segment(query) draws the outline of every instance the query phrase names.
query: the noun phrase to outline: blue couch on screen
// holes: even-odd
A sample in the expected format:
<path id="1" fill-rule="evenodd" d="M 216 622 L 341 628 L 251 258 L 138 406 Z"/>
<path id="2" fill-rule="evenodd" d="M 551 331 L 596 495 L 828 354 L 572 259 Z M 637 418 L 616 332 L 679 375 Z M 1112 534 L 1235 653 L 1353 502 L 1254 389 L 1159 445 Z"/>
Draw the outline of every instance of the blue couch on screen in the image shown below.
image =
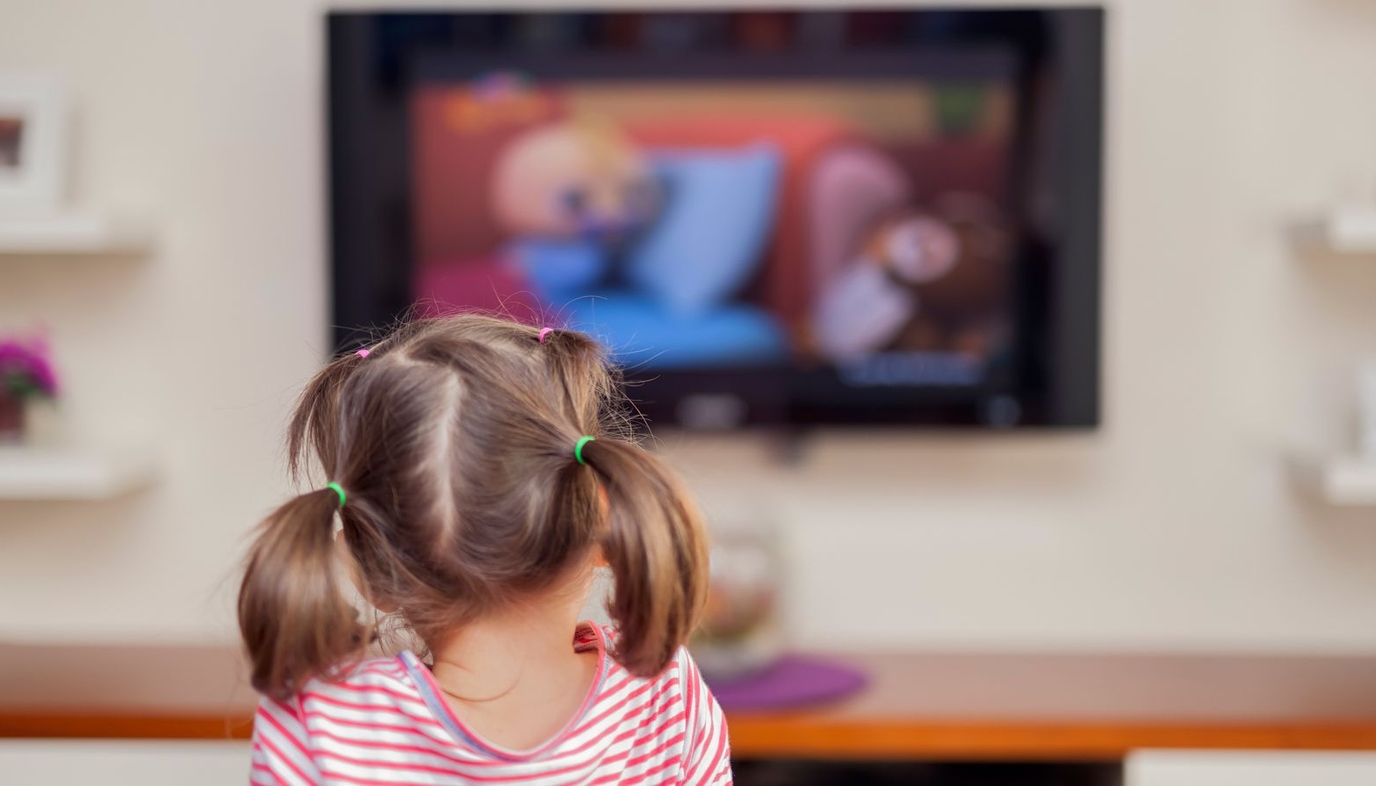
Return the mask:
<path id="1" fill-rule="evenodd" d="M 782 163 L 778 151 L 764 144 L 733 151 L 658 151 L 652 159 L 665 187 L 666 201 L 660 216 L 628 252 L 618 285 L 589 292 L 586 277 L 559 275 L 570 258 L 584 260 L 593 247 L 528 247 L 525 269 L 540 300 L 555 307 L 570 327 L 585 331 L 604 341 L 620 364 L 637 369 L 765 365 L 783 360 L 788 352 L 787 336 L 776 318 L 761 308 L 732 300 L 756 273 L 773 224 Z"/>

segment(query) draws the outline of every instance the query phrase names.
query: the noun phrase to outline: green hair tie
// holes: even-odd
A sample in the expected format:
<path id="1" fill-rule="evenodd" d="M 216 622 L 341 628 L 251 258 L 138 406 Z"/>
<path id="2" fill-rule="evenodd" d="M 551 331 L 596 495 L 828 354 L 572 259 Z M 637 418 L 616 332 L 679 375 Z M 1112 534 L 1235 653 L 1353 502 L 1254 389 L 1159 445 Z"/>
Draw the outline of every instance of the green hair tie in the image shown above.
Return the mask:
<path id="1" fill-rule="evenodd" d="M 574 451 L 574 455 L 579 464 L 586 466 L 587 464 L 582 455 L 582 451 L 584 447 L 588 442 L 595 441 L 595 437 L 591 436 L 582 436 L 577 442 Z"/>
<path id="2" fill-rule="evenodd" d="M 345 507 L 346 503 L 346 493 L 338 482 L 331 482 L 326 484 L 325 488 L 332 490 L 338 495 L 339 502 L 339 506 L 341 509 Z"/>

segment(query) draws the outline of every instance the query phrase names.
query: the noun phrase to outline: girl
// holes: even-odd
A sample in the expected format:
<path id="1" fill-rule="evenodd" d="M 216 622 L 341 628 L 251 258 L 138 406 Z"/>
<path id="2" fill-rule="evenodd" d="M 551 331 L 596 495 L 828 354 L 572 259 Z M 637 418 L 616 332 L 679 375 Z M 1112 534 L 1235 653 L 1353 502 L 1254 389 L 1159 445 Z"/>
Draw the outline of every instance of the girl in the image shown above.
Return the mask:
<path id="1" fill-rule="evenodd" d="M 331 482 L 285 503 L 265 520 L 251 550 L 239 597 L 239 622 L 251 662 L 252 684 L 263 695 L 254 727 L 252 781 L 256 783 L 363 783 L 730 784 L 729 746 L 723 716 L 683 647 L 703 605 L 707 586 L 705 540 L 699 514 L 666 467 L 656 457 L 614 435 L 620 401 L 617 380 L 596 343 L 578 332 L 532 328 L 484 316 L 414 322 L 375 346 L 333 361 L 308 384 L 290 425 L 288 447 L 294 475 L 313 452 Z M 610 567 L 616 582 L 608 607 L 617 631 L 577 620 L 598 563 Z M 422 652 L 365 660 L 365 651 L 386 631 L 360 622 L 359 606 L 398 624 Z"/>

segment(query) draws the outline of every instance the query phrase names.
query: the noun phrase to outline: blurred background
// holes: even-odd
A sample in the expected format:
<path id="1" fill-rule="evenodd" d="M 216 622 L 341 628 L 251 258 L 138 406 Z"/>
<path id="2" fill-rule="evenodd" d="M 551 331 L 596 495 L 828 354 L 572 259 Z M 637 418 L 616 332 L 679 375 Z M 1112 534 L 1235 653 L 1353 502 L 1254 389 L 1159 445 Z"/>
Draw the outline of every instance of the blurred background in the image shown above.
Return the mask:
<path id="1" fill-rule="evenodd" d="M 718 531 L 716 614 L 699 646 L 729 695 L 742 783 L 1372 783 L 1376 769 L 1376 651 L 1376 101 L 1376 4 L 1366 0 L 1118 0 L 1093 6 L 892 5 L 861 13 L 835 1 L 788 13 L 692 3 L 476 14 L 455 3 L 404 16 L 383 3 L 0 0 L 0 471 L 0 738 L 0 767 L 31 776 L 68 760 L 74 782 L 119 782 L 117 762 L 144 762 L 168 782 L 241 782 L 243 743 L 164 741 L 217 735 L 127 723 L 120 734 L 81 716 L 238 718 L 245 694 L 233 663 L 236 569 L 249 528 L 289 492 L 281 444 L 285 417 L 304 380 L 333 352 L 355 348 L 399 314 L 503 305 L 523 320 L 593 331 L 628 368 L 659 448 L 682 471 Z M 1024 722 L 1033 730 L 1117 719 L 1128 726 L 1178 721 L 1179 736 L 999 743 L 968 724 Z M 809 747 L 808 718 L 820 739 L 902 721 L 908 743 Z M 138 663 L 220 664 L 165 689 L 140 682 Z M 784 663 L 804 671 L 762 698 L 746 689 Z M 1231 721 L 1267 737 L 1209 736 Z M 1184 758 L 1141 753 L 1159 748 L 1205 748 Z M 945 722 L 969 734 L 942 749 Z"/>

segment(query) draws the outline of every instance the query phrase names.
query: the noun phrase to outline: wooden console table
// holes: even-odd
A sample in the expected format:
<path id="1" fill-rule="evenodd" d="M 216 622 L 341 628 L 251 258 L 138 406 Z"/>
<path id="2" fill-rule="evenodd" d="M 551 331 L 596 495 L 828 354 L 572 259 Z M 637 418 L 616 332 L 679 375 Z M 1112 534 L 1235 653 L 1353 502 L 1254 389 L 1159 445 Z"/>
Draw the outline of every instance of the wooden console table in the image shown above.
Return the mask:
<path id="1" fill-rule="evenodd" d="M 1135 749 L 1164 748 L 1376 750 L 1376 657 L 1272 657 L 1215 655 L 894 653 L 845 657 L 870 672 L 871 686 L 856 698 L 825 709 L 782 714 L 729 714 L 735 758 L 781 758 L 1112 761 Z M 158 646 L 130 647 L 0 645 L 0 737 L 167 739 L 243 739 L 249 737 L 255 696 L 247 686 L 240 657 L 230 648 Z"/>

